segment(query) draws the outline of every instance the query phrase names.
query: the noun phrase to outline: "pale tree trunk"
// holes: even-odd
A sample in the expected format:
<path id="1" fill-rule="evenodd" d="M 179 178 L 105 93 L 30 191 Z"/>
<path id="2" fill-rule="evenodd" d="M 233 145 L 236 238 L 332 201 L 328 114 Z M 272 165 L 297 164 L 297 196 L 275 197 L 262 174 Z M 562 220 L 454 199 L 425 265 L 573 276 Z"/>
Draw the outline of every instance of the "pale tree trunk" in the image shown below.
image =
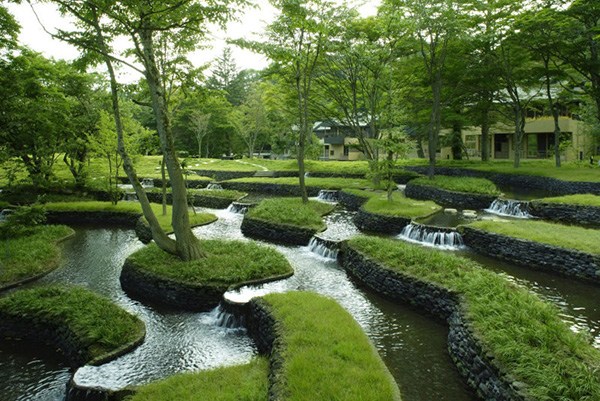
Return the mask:
<path id="1" fill-rule="evenodd" d="M 518 104 L 514 106 L 515 129 L 514 142 L 515 153 L 514 158 L 514 167 L 517 168 L 520 166 L 521 153 L 522 143 L 524 132 L 524 120 L 523 111 Z"/>
<path id="2" fill-rule="evenodd" d="M 550 59 L 547 56 L 543 58 L 544 63 L 545 73 L 546 93 L 550 108 L 552 113 L 554 125 L 554 143 L 555 163 L 556 167 L 561 167 L 560 152 L 560 136 L 561 132 L 559 124 L 559 117 L 558 108 L 553 99 L 551 91 L 551 85 L 549 73 L 549 63 Z"/>
<path id="3" fill-rule="evenodd" d="M 428 178 L 433 179 L 435 173 L 436 155 L 440 125 L 441 89 L 441 78 L 437 76 L 432 84 L 432 89 L 433 99 L 428 136 L 428 145 L 429 159 Z"/>
<path id="4" fill-rule="evenodd" d="M 300 79 L 299 75 L 296 76 L 296 84 L 298 99 L 298 104 L 300 120 L 299 129 L 299 142 L 297 156 L 297 160 L 299 172 L 299 184 L 303 203 L 308 203 L 308 198 L 305 183 L 305 167 L 304 163 L 305 151 L 306 135 L 307 117 L 305 101 L 303 98 Z"/>
<path id="5" fill-rule="evenodd" d="M 164 155 L 161 162 L 161 168 L 162 190 L 162 213 L 163 215 L 167 215 L 167 189 L 166 191 L 167 186 L 165 170 L 165 160 Z"/>
<path id="6" fill-rule="evenodd" d="M 151 31 L 142 27 L 140 35 L 145 67 L 145 76 L 148 84 L 152 105 L 156 119 L 157 128 L 170 181 L 172 193 L 172 225 L 176 239 L 176 253 L 184 261 L 196 260 L 204 256 L 199 241 L 192 232 L 189 220 L 187 194 L 182 170 L 177 158 L 172 136 L 164 91 L 160 82 L 160 77 L 155 58 L 153 40 Z"/>

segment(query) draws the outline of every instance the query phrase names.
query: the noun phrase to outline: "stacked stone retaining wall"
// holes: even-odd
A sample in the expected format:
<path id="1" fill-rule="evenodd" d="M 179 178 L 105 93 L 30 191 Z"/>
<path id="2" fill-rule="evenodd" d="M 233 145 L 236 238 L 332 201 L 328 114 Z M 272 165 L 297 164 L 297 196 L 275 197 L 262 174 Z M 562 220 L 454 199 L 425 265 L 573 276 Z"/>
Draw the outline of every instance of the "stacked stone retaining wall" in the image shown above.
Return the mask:
<path id="1" fill-rule="evenodd" d="M 281 196 L 301 196 L 301 193 L 299 185 L 280 184 L 272 183 L 266 178 L 264 182 L 237 182 L 225 181 L 220 183 L 223 188 L 235 190 L 242 192 L 256 192 Z M 306 186 L 307 196 L 318 196 L 320 189 L 319 187 Z"/>
<path id="2" fill-rule="evenodd" d="M 259 219 L 256 219 L 245 215 L 241 226 L 241 230 L 244 235 L 253 238 L 266 240 L 271 242 L 295 245 L 307 245 L 312 237 L 316 234 L 317 230 L 289 225 L 279 224 Z"/>
<path id="3" fill-rule="evenodd" d="M 548 203 L 541 201 L 532 201 L 530 204 L 530 213 L 535 216 L 540 218 L 564 223 L 580 225 L 592 227 L 600 227 L 600 207 L 580 205 L 555 203 Z"/>
<path id="4" fill-rule="evenodd" d="M 406 217 L 394 216 L 389 216 L 367 212 L 361 207 L 358 212 L 354 217 L 353 221 L 357 228 L 358 228 L 362 231 L 383 233 L 390 234 L 397 234 L 401 232 L 404 227 L 411 223 L 411 219 Z"/>
<path id="5" fill-rule="evenodd" d="M 47 224 L 63 224 L 67 225 L 71 224 L 75 225 L 80 224 L 90 224 L 123 226 L 133 229 L 142 213 L 117 212 L 103 211 L 47 211 L 46 214 Z"/>
<path id="6" fill-rule="evenodd" d="M 463 225 L 460 229 L 464 243 L 471 248 L 480 253 L 520 265 L 548 271 L 593 282 L 600 283 L 600 255 L 594 255 L 575 250 L 562 248 L 537 242 L 506 236 L 473 228 Z"/>
<path id="7" fill-rule="evenodd" d="M 498 196 L 471 193 L 455 192 L 431 186 L 414 184 L 410 181 L 405 188 L 405 195 L 410 198 L 425 200 L 431 200 L 443 206 L 461 209 L 487 209 Z"/>
<path id="8" fill-rule="evenodd" d="M 370 199 L 365 196 L 361 196 L 357 195 L 341 190 L 338 194 L 339 203 L 341 204 L 349 210 L 354 211 L 358 211 L 364 203 L 365 203 Z"/>

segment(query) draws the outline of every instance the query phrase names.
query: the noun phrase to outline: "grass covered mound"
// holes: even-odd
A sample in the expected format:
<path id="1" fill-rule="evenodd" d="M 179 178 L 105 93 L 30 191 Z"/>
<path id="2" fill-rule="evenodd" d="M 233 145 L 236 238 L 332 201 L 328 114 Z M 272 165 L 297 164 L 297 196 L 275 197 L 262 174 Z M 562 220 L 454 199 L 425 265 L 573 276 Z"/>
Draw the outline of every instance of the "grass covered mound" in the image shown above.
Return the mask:
<path id="1" fill-rule="evenodd" d="M 561 319 L 557 308 L 540 300 L 537 296 L 466 259 L 436 251 L 392 240 L 372 237 L 355 237 L 349 241 L 349 246 L 377 261 L 388 268 L 461 294 L 466 315 L 484 346 L 484 352 L 491 352 L 503 368 L 504 372 L 527 385 L 526 390 L 535 400 L 600 400 L 600 352 L 591 346 L 585 335 L 574 333 Z"/>
<path id="2" fill-rule="evenodd" d="M 65 328 L 74 336 L 87 362 L 93 364 L 102 360 L 112 354 L 123 350 L 142 340 L 145 334 L 145 327 L 142 321 L 119 307 L 109 300 L 81 287 L 68 287 L 50 286 L 18 291 L 0 299 L 0 313 L 3 317 L 21 321 L 27 324 L 35 324 L 61 331 Z"/>
<path id="3" fill-rule="evenodd" d="M 54 211 L 65 212 L 103 212 L 120 213 L 141 214 L 142 210 L 139 202 L 120 202 L 115 205 L 109 202 L 91 201 L 83 201 L 81 202 L 72 202 L 50 203 L 45 204 L 45 209 L 50 212 Z M 150 205 L 156 216 L 162 229 L 167 232 L 172 232 L 171 220 L 172 212 L 172 206 L 167 205 L 167 215 L 162 215 L 162 205 L 151 203 Z M 208 224 L 217 220 L 217 217 L 212 214 L 206 213 L 194 213 L 191 208 L 188 213 L 191 226 L 198 226 Z"/>
<path id="4" fill-rule="evenodd" d="M 262 220 L 278 224 L 291 225 L 321 231 L 326 228 L 325 224 L 322 219 L 322 216 L 328 214 L 336 207 L 332 204 L 310 200 L 307 204 L 303 203 L 301 198 L 274 198 L 261 201 L 257 206 L 250 209 L 246 215 L 251 218 Z"/>
<path id="5" fill-rule="evenodd" d="M 226 367 L 205 371 L 178 374 L 163 380 L 148 384 L 137 388 L 134 396 L 126 398 L 125 401 L 193 401 L 200 400 L 223 401 L 268 401 L 268 373 L 269 369 L 268 362 L 265 358 L 255 358 L 249 364 L 237 366 Z"/>
<path id="6" fill-rule="evenodd" d="M 391 203 L 387 198 L 387 193 L 364 192 L 369 194 L 369 200 L 363 205 L 363 209 L 370 213 L 389 216 L 396 216 L 409 218 L 413 218 L 426 216 L 441 210 L 441 207 L 432 201 L 421 201 L 409 198 L 398 192 L 393 192 Z"/>
<path id="7" fill-rule="evenodd" d="M 457 192 L 478 194 L 487 195 L 500 195 L 501 193 L 492 181 L 482 178 L 467 177 L 447 176 L 441 176 L 437 175 L 432 180 L 427 177 L 421 177 L 410 181 L 410 184 L 435 187 L 450 191 Z"/>
<path id="8" fill-rule="evenodd" d="M 314 187 L 322 189 L 331 189 L 354 188 L 361 189 L 374 187 L 371 181 L 365 179 L 355 178 L 330 178 L 306 177 L 305 182 L 306 186 Z M 249 177 L 245 178 L 241 178 L 225 181 L 228 182 L 253 183 L 264 184 L 270 184 L 291 185 L 298 186 L 299 182 L 297 177 L 278 177 L 274 178 L 270 177 Z"/>
<path id="9" fill-rule="evenodd" d="M 57 242 L 73 234 L 73 230 L 66 226 L 36 226 L 28 229 L 28 234 L 0 241 L 0 288 L 6 287 L 24 280 L 30 279 L 46 273 L 58 267 L 60 260 L 60 249 Z"/>
<path id="10" fill-rule="evenodd" d="M 305 292 L 291 292 L 282 294 L 269 294 L 258 301 L 268 309 L 275 320 L 275 350 L 282 359 L 280 371 L 273 372 L 276 382 L 272 384 L 281 399 L 288 401 L 340 400 L 351 401 L 383 401 L 400 400 L 398 387 L 372 344 L 352 316 L 333 300 L 313 293 Z"/>
<path id="11" fill-rule="evenodd" d="M 482 220 L 469 224 L 470 227 L 508 236 L 542 243 L 568 249 L 573 249 L 592 254 L 600 254 L 600 231 L 581 227 L 564 225 L 535 220 L 527 220 L 519 221 L 517 225 L 513 222 L 503 221 Z"/>
<path id="12" fill-rule="evenodd" d="M 533 202 L 552 203 L 567 204 L 571 205 L 588 206 L 600 207 L 600 196 L 596 195 L 588 194 L 576 194 L 570 195 L 556 197 L 552 197 L 537 199 Z"/>
<path id="13" fill-rule="evenodd" d="M 181 283 L 197 286 L 209 286 L 224 292 L 232 285 L 258 280 L 263 280 L 290 275 L 294 272 L 286 258 L 275 249 L 250 242 L 215 240 L 201 240 L 201 246 L 206 256 L 198 260 L 185 262 L 176 256 L 167 253 L 158 248 L 155 244 L 151 244 L 132 254 L 127 260 L 138 268 L 157 276 Z"/>

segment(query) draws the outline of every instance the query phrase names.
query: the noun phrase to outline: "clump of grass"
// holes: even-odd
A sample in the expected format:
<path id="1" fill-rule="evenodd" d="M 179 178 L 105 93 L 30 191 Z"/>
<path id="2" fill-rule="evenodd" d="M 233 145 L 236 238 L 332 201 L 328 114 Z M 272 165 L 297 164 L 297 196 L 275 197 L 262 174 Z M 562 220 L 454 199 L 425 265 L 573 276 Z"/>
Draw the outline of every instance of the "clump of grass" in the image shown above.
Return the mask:
<path id="1" fill-rule="evenodd" d="M 299 198 L 274 198 L 262 200 L 256 207 L 250 209 L 246 216 L 274 223 L 292 225 L 321 231 L 326 228 L 325 224 L 322 219 L 322 216 L 332 211 L 335 206 L 331 204 L 311 200 L 306 204 Z"/>
<path id="2" fill-rule="evenodd" d="M 178 374 L 169 378 L 139 387 L 135 395 L 125 401 L 165 401 L 169 400 L 186 401 L 202 400 L 221 401 L 268 401 L 268 373 L 269 369 L 268 362 L 264 357 L 255 358 L 248 364 L 238 366 L 224 367 L 212 370 Z"/>
<path id="3" fill-rule="evenodd" d="M 387 198 L 387 193 L 371 193 L 370 199 L 363 205 L 364 210 L 371 213 L 383 215 L 405 217 L 410 218 L 423 217 L 441 210 L 440 206 L 431 201 L 420 201 L 405 197 L 403 194 L 396 192 L 393 193 L 391 203 Z"/>
<path id="4" fill-rule="evenodd" d="M 544 203 L 552 203 L 569 204 L 585 206 L 589 206 L 600 207 L 600 196 L 591 194 L 573 194 L 575 195 L 570 195 L 555 197 L 551 197 L 539 199 L 535 200 Z"/>
<path id="5" fill-rule="evenodd" d="M 28 322 L 34 322 L 59 329 L 65 327 L 74 334 L 90 360 L 101 357 L 139 340 L 145 335 L 145 324 L 138 318 L 121 309 L 109 300 L 81 287 L 71 287 L 50 286 L 18 291 L 0 299 L 0 314 Z"/>
<path id="6" fill-rule="evenodd" d="M 381 401 L 400 400 L 399 389 L 371 343 L 355 320 L 335 301 L 317 294 L 305 292 L 291 292 L 283 294 L 269 294 L 259 302 L 264 302 L 275 318 L 275 325 L 283 360 L 279 385 L 287 401 L 341 400 L 352 401 Z"/>
<path id="7" fill-rule="evenodd" d="M 73 234 L 73 230 L 66 226 L 36 226 L 28 229 L 29 235 L 4 240 L 0 242 L 0 287 L 2 287 L 46 273 L 56 268 L 60 261 L 60 249 L 56 242 L 66 237 Z"/>
<path id="8" fill-rule="evenodd" d="M 349 246 L 376 260 L 388 268 L 459 293 L 464 301 L 463 307 L 478 336 L 482 341 L 486 352 L 491 352 L 506 372 L 527 385 L 526 391 L 534 400 L 600 400 L 600 352 L 591 346 L 585 335 L 574 333 L 561 319 L 557 308 L 540 300 L 537 296 L 466 259 L 397 241 L 373 237 L 357 237 L 349 240 Z"/>
<path id="9" fill-rule="evenodd" d="M 535 220 L 524 220 L 515 225 L 513 222 L 503 221 L 482 220 L 470 224 L 471 227 L 504 235 L 543 243 L 569 249 L 573 249 L 593 254 L 600 254 L 600 231 L 581 227 L 564 225 Z"/>
<path id="10" fill-rule="evenodd" d="M 286 258 L 275 249 L 250 242 L 215 240 L 202 240 L 201 245 L 206 257 L 197 260 L 185 262 L 176 256 L 164 252 L 153 243 L 136 252 L 129 257 L 127 262 L 132 263 L 137 267 L 158 276 L 182 283 L 201 286 L 212 286 L 225 292 L 232 285 L 250 281 L 266 279 L 273 277 L 292 274 L 293 270 Z"/>
<path id="11" fill-rule="evenodd" d="M 440 176 L 438 175 L 431 179 L 424 177 L 417 178 L 411 181 L 411 184 L 436 187 L 451 191 L 458 192 L 471 193 L 497 196 L 501 194 L 501 193 L 496 187 L 494 183 L 489 180 L 482 178 L 467 177 L 447 176 Z"/>

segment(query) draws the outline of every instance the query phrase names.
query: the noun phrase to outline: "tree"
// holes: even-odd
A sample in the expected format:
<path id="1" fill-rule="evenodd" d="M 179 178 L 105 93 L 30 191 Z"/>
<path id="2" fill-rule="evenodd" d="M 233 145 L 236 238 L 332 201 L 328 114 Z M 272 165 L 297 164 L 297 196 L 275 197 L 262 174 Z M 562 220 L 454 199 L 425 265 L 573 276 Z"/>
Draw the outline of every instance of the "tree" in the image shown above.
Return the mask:
<path id="1" fill-rule="evenodd" d="M 194 111 L 189 117 L 198 145 L 198 156 L 201 157 L 202 151 L 202 141 L 204 137 L 209 133 L 208 128 L 211 117 L 210 113 L 205 114 L 198 111 Z"/>
<path id="2" fill-rule="evenodd" d="M 19 25 L 14 18 L 8 11 L 4 6 L 0 5 L 0 57 L 2 56 L 5 50 L 9 50 L 14 49 L 17 45 L 18 36 L 20 29 Z"/>
<path id="3" fill-rule="evenodd" d="M 250 90 L 244 102 L 236 109 L 235 120 L 236 130 L 238 134 L 246 144 L 248 157 L 252 158 L 260 138 L 268 135 L 269 128 L 268 114 L 264 102 L 261 88 L 255 84 Z"/>

